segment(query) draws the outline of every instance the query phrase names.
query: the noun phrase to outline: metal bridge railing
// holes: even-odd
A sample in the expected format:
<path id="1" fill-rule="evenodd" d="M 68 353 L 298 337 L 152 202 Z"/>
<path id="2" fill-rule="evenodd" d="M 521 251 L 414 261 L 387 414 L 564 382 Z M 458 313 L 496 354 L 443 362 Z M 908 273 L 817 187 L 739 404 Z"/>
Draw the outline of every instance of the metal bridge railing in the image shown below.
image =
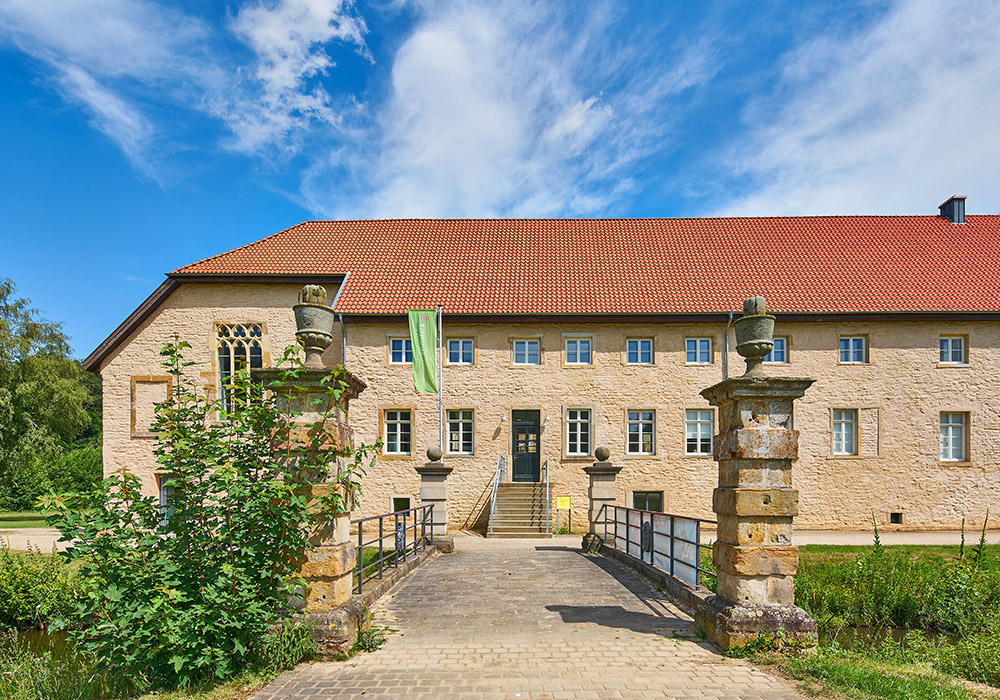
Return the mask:
<path id="1" fill-rule="evenodd" d="M 704 575 L 715 577 L 715 573 L 701 566 L 701 550 L 712 550 L 712 545 L 701 543 L 701 525 L 706 524 L 717 525 L 716 521 L 618 506 L 604 505 L 598 515 L 598 523 L 603 519 L 605 544 L 625 553 L 689 584 L 700 586 Z"/>
<path id="2" fill-rule="evenodd" d="M 505 466 L 504 456 L 501 454 L 498 458 L 497 464 L 493 481 L 490 505 L 490 516 L 488 528 L 489 534 L 493 534 L 494 523 L 494 519 L 496 508 L 498 485 L 504 480 Z"/>
<path id="3" fill-rule="evenodd" d="M 421 549 L 433 544 L 433 504 L 355 520 L 351 524 L 357 527 L 357 562 L 355 570 L 355 593 L 362 593 L 364 584 L 374 579 L 381 579 L 386 568 L 394 568 L 406 561 L 407 556 L 415 555 Z M 366 540 L 366 535 L 372 538 Z"/>

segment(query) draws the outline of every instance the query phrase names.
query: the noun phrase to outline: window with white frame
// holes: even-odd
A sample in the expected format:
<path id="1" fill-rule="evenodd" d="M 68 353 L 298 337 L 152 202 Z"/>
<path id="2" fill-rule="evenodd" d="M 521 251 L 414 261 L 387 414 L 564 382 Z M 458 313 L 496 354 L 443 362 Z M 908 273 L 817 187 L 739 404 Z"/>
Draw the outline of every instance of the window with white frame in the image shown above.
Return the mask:
<path id="1" fill-rule="evenodd" d="M 474 450 L 473 441 L 473 411 L 468 409 L 448 410 L 448 452 L 454 454 L 472 454 Z"/>
<path id="2" fill-rule="evenodd" d="M 412 346 L 410 338 L 390 338 L 390 362 L 393 364 L 412 364 Z"/>
<path id="3" fill-rule="evenodd" d="M 966 346 L 966 340 L 964 336 L 941 336 L 939 340 L 939 363 L 946 364 L 963 365 L 967 363 Z"/>
<path id="4" fill-rule="evenodd" d="M 410 410 L 394 410 L 384 411 L 384 422 L 383 441 L 385 454 L 398 454 L 405 455 L 411 453 L 411 440 L 412 418 Z"/>
<path id="5" fill-rule="evenodd" d="M 565 338 L 565 364 L 571 364 L 590 365 L 592 360 L 592 342 L 590 338 Z"/>
<path id="6" fill-rule="evenodd" d="M 590 455 L 591 413 L 590 409 L 568 409 L 566 413 L 567 430 L 566 435 L 566 452 L 570 455 Z"/>
<path id="7" fill-rule="evenodd" d="M 627 415 L 627 454 L 633 454 L 650 455 L 654 454 L 654 441 L 655 413 L 651 410 L 628 410 Z"/>
<path id="8" fill-rule="evenodd" d="M 234 376 L 237 372 L 263 368 L 263 332 L 261 324 L 248 323 L 246 324 L 218 324 L 217 329 L 217 349 L 219 394 L 227 411 L 233 409 L 233 396 L 230 387 Z"/>
<path id="9" fill-rule="evenodd" d="M 470 365 L 474 364 L 474 341 L 471 339 L 448 339 L 448 360 L 449 364 Z"/>
<path id="10" fill-rule="evenodd" d="M 712 338 L 687 338 L 685 342 L 685 360 L 686 364 L 712 364 Z"/>
<path id="11" fill-rule="evenodd" d="M 173 478 L 173 474 L 163 474 L 158 476 L 159 503 L 161 519 L 161 525 L 165 525 L 174 512 L 175 509 L 174 504 L 175 486 L 170 482 Z"/>
<path id="12" fill-rule="evenodd" d="M 764 357 L 763 363 L 783 364 L 788 362 L 788 339 L 784 337 L 774 337 L 772 350 Z"/>
<path id="13" fill-rule="evenodd" d="M 519 339 L 513 341 L 514 364 L 519 365 L 541 365 L 540 344 L 540 340 L 536 339 Z"/>
<path id="14" fill-rule="evenodd" d="M 690 455 L 712 455 L 712 448 L 714 416 L 712 410 L 686 410 L 685 417 L 686 439 L 686 453 Z"/>
<path id="15" fill-rule="evenodd" d="M 858 413 L 856 409 L 834 409 L 832 416 L 833 443 L 832 447 L 834 455 L 857 455 L 858 419 Z"/>
<path id="16" fill-rule="evenodd" d="M 940 461 L 967 462 L 967 434 L 968 414 L 960 412 L 941 412 L 940 417 Z"/>
<path id="17" fill-rule="evenodd" d="M 844 336 L 839 338 L 839 360 L 841 364 L 863 364 L 868 362 L 867 345 L 867 338 L 864 336 Z"/>
<path id="18" fill-rule="evenodd" d="M 627 339 L 626 356 L 626 360 L 627 364 L 653 364 L 653 340 L 650 338 Z"/>

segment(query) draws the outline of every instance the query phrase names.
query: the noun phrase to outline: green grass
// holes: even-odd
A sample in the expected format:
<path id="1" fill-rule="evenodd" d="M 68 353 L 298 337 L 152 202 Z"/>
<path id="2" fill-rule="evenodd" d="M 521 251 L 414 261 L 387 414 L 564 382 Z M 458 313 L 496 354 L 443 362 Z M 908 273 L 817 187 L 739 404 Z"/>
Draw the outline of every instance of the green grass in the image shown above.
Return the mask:
<path id="1" fill-rule="evenodd" d="M 18 512 L 0 511 L 0 532 L 6 529 L 25 528 L 41 528 L 48 527 L 45 520 L 48 514 L 36 512 Z"/>

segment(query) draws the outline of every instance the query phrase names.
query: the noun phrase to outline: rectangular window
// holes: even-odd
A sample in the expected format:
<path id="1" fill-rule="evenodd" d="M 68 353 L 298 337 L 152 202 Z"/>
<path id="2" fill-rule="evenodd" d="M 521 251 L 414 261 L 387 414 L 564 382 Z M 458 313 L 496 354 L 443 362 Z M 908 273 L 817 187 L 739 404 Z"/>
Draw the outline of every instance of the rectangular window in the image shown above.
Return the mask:
<path id="1" fill-rule="evenodd" d="M 448 452 L 455 454 L 473 454 L 473 410 L 448 410 Z"/>
<path id="2" fill-rule="evenodd" d="M 471 339 L 448 339 L 448 360 L 449 364 L 465 365 L 472 365 L 474 362 L 474 341 Z"/>
<path id="3" fill-rule="evenodd" d="M 942 412 L 940 416 L 940 461 L 954 461 L 963 462 L 967 461 L 967 414 L 958 412 Z"/>
<path id="4" fill-rule="evenodd" d="M 397 512 L 409 510 L 413 507 L 412 502 L 412 497 L 408 496 L 394 496 L 391 498 L 392 508 L 392 512 Z"/>
<path id="5" fill-rule="evenodd" d="M 633 502 L 632 507 L 636 509 L 649 511 L 662 512 L 663 492 L 661 491 L 650 492 L 640 491 L 635 491 L 633 494 Z"/>
<path id="6" fill-rule="evenodd" d="M 411 454 L 411 410 L 386 410 L 384 416 L 384 433 L 383 438 L 385 454 Z"/>
<path id="7" fill-rule="evenodd" d="M 939 338 L 940 348 L 939 361 L 943 364 L 948 364 L 963 365 L 967 363 L 965 336 L 943 336 Z"/>
<path id="8" fill-rule="evenodd" d="M 866 337 L 862 336 L 840 337 L 839 339 L 840 364 L 863 364 L 868 362 Z"/>
<path id="9" fill-rule="evenodd" d="M 534 339 L 526 339 L 524 340 L 514 340 L 513 346 L 514 354 L 514 364 L 521 365 L 541 365 L 540 352 L 540 340 Z"/>
<path id="10" fill-rule="evenodd" d="M 630 410 L 627 414 L 627 454 L 654 455 L 654 429 L 655 419 L 653 410 Z"/>
<path id="11" fill-rule="evenodd" d="M 590 410 L 584 409 L 568 409 L 567 414 L 567 454 L 574 455 L 590 455 L 590 441 L 591 427 Z"/>
<path id="12" fill-rule="evenodd" d="M 786 337 L 775 337 L 773 340 L 773 347 L 770 353 L 766 355 L 763 361 L 764 363 L 783 364 L 788 362 L 788 342 Z"/>
<path id="13" fill-rule="evenodd" d="M 857 455 L 857 443 L 858 411 L 853 409 L 835 409 L 833 413 L 833 454 L 838 455 Z"/>
<path id="14" fill-rule="evenodd" d="M 653 343 L 652 339 L 627 339 L 627 358 L 626 360 L 628 364 L 653 364 Z"/>
<path id="15" fill-rule="evenodd" d="M 390 338 L 390 355 L 392 364 L 412 364 L 412 351 L 411 340 L 408 338 Z"/>
<path id="16" fill-rule="evenodd" d="M 591 339 L 587 338 L 567 338 L 565 341 L 565 364 L 591 364 Z"/>
<path id="17" fill-rule="evenodd" d="M 712 410 L 686 410 L 686 453 L 690 455 L 712 455 L 713 414 Z"/>
<path id="18" fill-rule="evenodd" d="M 687 338 L 685 342 L 686 350 L 686 357 L 685 362 L 688 364 L 712 364 L 712 338 Z"/>
<path id="19" fill-rule="evenodd" d="M 158 476 L 159 501 L 161 520 L 160 522 L 161 526 L 165 526 L 175 510 L 174 503 L 175 487 L 170 482 L 173 478 L 173 474 L 164 474 Z"/>

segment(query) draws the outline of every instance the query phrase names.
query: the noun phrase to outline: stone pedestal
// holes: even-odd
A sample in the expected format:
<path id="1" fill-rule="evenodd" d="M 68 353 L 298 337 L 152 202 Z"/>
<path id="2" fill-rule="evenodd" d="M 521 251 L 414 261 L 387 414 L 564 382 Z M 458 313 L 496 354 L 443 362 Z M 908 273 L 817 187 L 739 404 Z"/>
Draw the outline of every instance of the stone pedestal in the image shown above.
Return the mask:
<path id="1" fill-rule="evenodd" d="M 433 505 L 432 518 L 432 535 L 436 537 L 446 535 L 448 526 L 448 507 L 447 478 L 454 467 L 446 466 L 440 461 L 430 461 L 421 466 L 414 467 L 421 478 L 420 500 L 422 505 Z"/>
<path id="2" fill-rule="evenodd" d="M 308 612 L 325 612 L 346 602 L 353 595 L 353 572 L 356 565 L 356 548 L 350 537 L 350 511 L 353 504 L 353 494 L 348 493 L 342 486 L 331 484 L 307 484 L 302 488 L 312 504 L 315 500 L 338 492 L 344 500 L 346 512 L 321 515 L 309 534 L 310 547 L 306 551 L 300 570 L 308 585 L 303 597 L 304 610 Z"/>
<path id="3" fill-rule="evenodd" d="M 589 524 L 589 533 L 594 534 L 603 533 L 603 523 L 598 527 L 598 520 L 604 517 L 601 511 L 603 506 L 616 506 L 617 494 L 616 477 L 623 467 L 614 465 L 607 461 L 607 453 L 601 454 L 599 448 L 597 457 L 605 456 L 603 460 L 583 468 L 589 477 L 589 488 L 588 492 L 589 502 L 588 520 Z"/>
<path id="4" fill-rule="evenodd" d="M 712 640 L 724 648 L 742 646 L 760 635 L 782 632 L 786 637 L 808 643 L 816 640 L 816 623 L 794 603 L 793 577 L 797 570 L 798 550 L 791 544 L 793 518 L 797 514 L 798 492 L 792 488 L 792 461 L 797 459 L 798 432 L 791 428 L 793 402 L 813 383 L 812 379 L 745 376 L 725 380 L 700 393 L 719 410 L 719 433 L 715 442 L 715 457 L 719 464 L 719 481 L 713 495 L 713 509 L 718 517 L 718 532 L 713 559 L 718 575 L 717 593 L 701 606 L 698 617 Z"/>

